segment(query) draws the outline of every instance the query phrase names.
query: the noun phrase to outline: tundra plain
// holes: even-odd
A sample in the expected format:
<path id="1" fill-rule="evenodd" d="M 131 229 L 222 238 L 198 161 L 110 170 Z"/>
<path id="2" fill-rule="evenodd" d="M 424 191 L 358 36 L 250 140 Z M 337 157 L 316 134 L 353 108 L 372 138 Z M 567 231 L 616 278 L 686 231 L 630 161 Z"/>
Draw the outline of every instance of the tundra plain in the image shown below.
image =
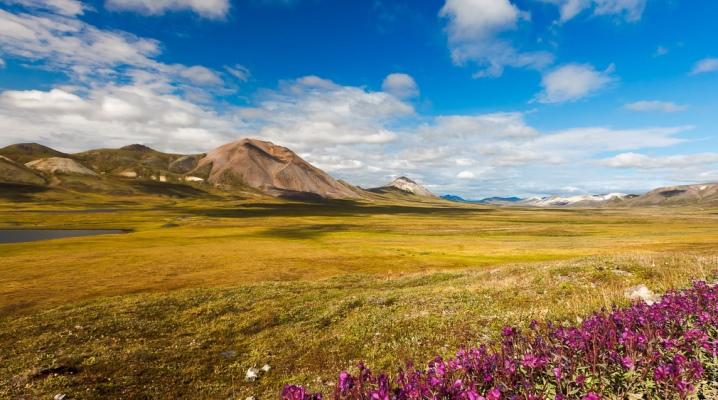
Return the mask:
<path id="1" fill-rule="evenodd" d="M 0 229 L 124 229 L 129 233 L 0 245 L 0 398 L 47 398 L 62 393 L 73 399 L 130 398 L 275 398 L 284 384 L 295 383 L 328 393 L 339 370 L 353 367 L 361 360 L 374 369 L 395 369 L 410 359 L 421 365 L 437 355 L 450 355 L 462 345 L 475 345 L 495 338 L 503 325 L 526 326 L 532 319 L 570 321 L 600 308 L 627 303 L 624 292 L 640 283 L 657 292 L 688 286 L 693 279 L 713 279 L 718 271 L 718 209 L 693 207 L 547 209 L 466 205 L 435 200 L 332 201 L 312 203 L 282 201 L 263 197 L 216 195 L 191 199 L 173 199 L 150 196 L 111 197 L 97 194 L 76 199 L 50 192 L 30 195 L 32 200 L 7 197 L 0 199 Z M 252 383 L 244 380 L 248 367 L 272 367 Z"/>

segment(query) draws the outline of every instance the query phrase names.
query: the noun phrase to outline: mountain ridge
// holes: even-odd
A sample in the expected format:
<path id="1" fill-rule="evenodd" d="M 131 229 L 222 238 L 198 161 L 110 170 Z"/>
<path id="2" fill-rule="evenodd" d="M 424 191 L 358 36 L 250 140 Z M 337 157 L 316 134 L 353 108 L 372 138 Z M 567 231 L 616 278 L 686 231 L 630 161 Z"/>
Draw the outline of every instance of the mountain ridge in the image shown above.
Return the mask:
<path id="1" fill-rule="evenodd" d="M 206 195 L 213 187 L 298 200 L 345 199 L 373 201 L 380 198 L 419 201 L 438 199 L 462 203 L 502 206 L 549 207 L 592 207 L 615 206 L 625 207 L 707 205 L 718 204 L 718 182 L 660 187 L 640 195 L 610 193 L 601 195 L 551 196 L 522 199 L 515 197 L 489 197 L 478 200 L 468 200 L 456 195 L 437 196 L 411 178 L 401 176 L 383 186 L 365 190 L 335 178 L 304 160 L 290 149 L 262 140 L 246 138 L 217 147 L 208 153 L 194 154 L 163 153 L 143 144 L 132 144 L 116 149 L 96 149 L 72 154 L 64 153 L 38 143 L 20 143 L 0 148 L 0 184 L 13 184 L 56 187 L 74 190 L 126 194 L 142 192 L 188 195 Z"/>

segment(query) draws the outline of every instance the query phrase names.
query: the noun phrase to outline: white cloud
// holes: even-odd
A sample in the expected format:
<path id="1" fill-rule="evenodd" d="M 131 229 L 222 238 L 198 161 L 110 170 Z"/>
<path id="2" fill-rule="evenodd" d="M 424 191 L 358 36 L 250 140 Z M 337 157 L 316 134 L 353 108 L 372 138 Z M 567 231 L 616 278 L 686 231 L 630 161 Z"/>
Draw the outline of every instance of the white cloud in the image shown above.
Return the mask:
<path id="1" fill-rule="evenodd" d="M 53 89 L 48 92 L 36 90 L 18 91 L 6 91 L 0 94 L 0 102 L 5 105 L 8 105 L 16 109 L 27 110 L 53 112 L 68 112 L 79 111 L 85 109 L 87 105 L 82 98 L 72 93 L 59 89 Z"/>
<path id="2" fill-rule="evenodd" d="M 628 21 L 634 22 L 640 20 L 645 9 L 646 4 L 646 0 L 593 0 L 595 8 L 593 12 L 597 15 L 616 15 L 621 17 Z"/>
<path id="3" fill-rule="evenodd" d="M 388 126 L 391 122 L 414 114 L 413 108 L 390 94 L 382 92 L 371 92 L 359 87 L 343 86 L 315 76 L 310 76 L 283 83 L 278 91 L 265 91 L 261 94 L 255 107 L 240 110 L 242 117 L 255 121 L 259 136 L 273 138 L 300 150 L 311 148 L 318 145 L 359 144 L 373 144 L 393 142 L 398 135 Z"/>
<path id="4" fill-rule="evenodd" d="M 385 78 L 382 84 L 382 90 L 399 98 L 409 98 L 419 96 L 419 89 L 414 79 L 410 75 L 403 73 L 392 73 Z"/>
<path id="5" fill-rule="evenodd" d="M 160 53 L 161 45 L 158 41 L 137 36 L 126 32 L 102 30 L 75 18 L 46 14 L 11 13 L 0 9 L 0 51 L 13 57 L 36 62 L 38 66 L 54 71 L 65 72 L 73 81 L 92 86 L 114 81 L 128 81 L 153 86 L 155 90 L 174 91 L 182 90 L 198 99 L 210 97 L 214 94 L 226 94 L 234 90 L 231 85 L 223 85 L 219 73 L 203 66 L 186 66 L 179 64 L 165 64 L 155 60 Z"/>
<path id="6" fill-rule="evenodd" d="M 718 58 L 706 58 L 697 62 L 694 67 L 691 73 L 694 75 L 704 73 L 714 72 L 718 71 Z"/>
<path id="7" fill-rule="evenodd" d="M 443 138 L 451 137 L 456 138 L 470 138 L 479 136 L 488 137 L 509 137 L 522 138 L 534 136 L 538 134 L 536 130 L 526 124 L 522 113 L 489 113 L 491 114 L 473 115 L 458 115 L 440 116 L 436 117 L 434 123 L 428 130 L 432 135 Z"/>
<path id="8" fill-rule="evenodd" d="M 5 68 L 6 64 L 4 60 L 5 59 L 0 58 L 0 69 L 1 69 Z"/>
<path id="9" fill-rule="evenodd" d="M 448 39 L 453 62 L 458 65 L 463 65 L 470 61 L 476 63 L 481 69 L 474 74 L 475 77 L 496 77 L 502 75 L 504 67 L 533 68 L 540 69 L 552 63 L 554 58 L 547 52 L 523 52 L 516 50 L 511 42 L 499 36 L 502 34 L 516 29 L 520 20 L 528 18 L 528 14 L 521 11 L 508 0 L 446 0 L 445 4 L 440 11 L 439 16 L 448 20 L 447 27 Z"/>
<path id="10" fill-rule="evenodd" d="M 498 32 L 509 29 L 514 29 L 520 16 L 520 11 L 508 0 L 447 0 L 440 12 L 440 16 L 449 18 L 451 22 L 449 29 L 452 36 L 459 39 L 467 38 L 472 39 L 478 37 L 488 37 Z"/>
<path id="11" fill-rule="evenodd" d="M 475 178 L 475 174 L 473 172 L 464 170 L 458 173 L 456 176 L 457 179 L 471 179 Z"/>
<path id="12" fill-rule="evenodd" d="M 97 87 L 82 95 L 56 88 L 49 91 L 5 91 L 0 94 L 0 129 L 2 133 L 2 141 L 8 143 L 34 141 L 69 151 L 84 150 L 97 147 L 117 147 L 136 142 L 146 143 L 165 150 L 193 152 L 219 145 L 234 138 L 237 130 L 242 129 L 241 121 L 232 119 L 187 101 L 176 95 L 157 93 L 140 85 Z"/>
<path id="13" fill-rule="evenodd" d="M 677 155 L 657 157 L 653 157 L 633 152 L 622 153 L 602 161 L 603 165 L 614 168 L 627 168 L 648 169 L 671 168 L 681 168 L 697 166 L 703 166 L 718 163 L 718 153 L 704 153 L 685 155 Z"/>
<path id="14" fill-rule="evenodd" d="M 141 67 L 154 67 L 159 65 L 151 58 L 159 54 L 159 43 L 153 40 L 141 38 L 134 35 L 122 32 L 101 30 L 75 19 L 49 15 L 14 14 L 0 9 L 0 47 L 6 54 L 35 61 L 42 60 L 57 68 L 64 70 L 76 76 L 84 76 L 94 74 L 114 74 L 111 68 L 120 65 L 131 65 Z"/>
<path id="15" fill-rule="evenodd" d="M 670 113 L 683 111 L 687 109 L 687 106 L 678 104 L 673 102 L 660 101 L 650 100 L 645 100 L 626 104 L 625 103 L 624 108 L 633 111 L 645 112 L 656 111 L 666 112 Z"/>
<path id="16" fill-rule="evenodd" d="M 191 11 L 205 18 L 218 19 L 224 18 L 227 14 L 230 8 L 229 0 L 105 0 L 106 9 L 121 11 L 133 11 L 145 15 L 161 15 L 171 11 Z"/>
<path id="17" fill-rule="evenodd" d="M 544 75 L 542 79 L 543 92 L 536 97 L 538 101 L 544 103 L 557 103 L 577 100 L 592 94 L 603 88 L 615 80 L 612 74 L 614 69 L 613 65 L 609 66 L 605 71 L 597 71 L 593 66 L 586 64 L 568 64 L 556 68 Z"/>
<path id="18" fill-rule="evenodd" d="M 232 66 L 225 66 L 225 70 L 237 79 L 243 82 L 248 81 L 251 77 L 251 73 L 248 68 L 240 64 L 236 64 Z"/>
<path id="19" fill-rule="evenodd" d="M 29 8 L 44 10 L 53 12 L 61 15 L 70 16 L 80 15 L 83 14 L 85 8 L 80 0 L 0 0 L 0 2 L 8 4 L 17 4 Z"/>
<path id="20" fill-rule="evenodd" d="M 193 67 L 182 68 L 179 75 L 193 83 L 200 85 L 221 85 L 223 82 L 219 75 L 213 71 L 205 67 L 201 66 L 191 66 Z"/>
<path id="21" fill-rule="evenodd" d="M 556 4 L 559 8 L 561 22 L 565 22 L 570 20 L 587 10 L 591 10 L 593 15 L 604 16 L 614 16 L 629 22 L 635 22 L 640 20 L 646 7 L 646 0 L 543 0 L 551 3 Z"/>
<path id="22" fill-rule="evenodd" d="M 455 160 L 457 166 L 468 166 L 473 165 L 475 161 L 471 159 L 467 158 L 460 158 Z"/>

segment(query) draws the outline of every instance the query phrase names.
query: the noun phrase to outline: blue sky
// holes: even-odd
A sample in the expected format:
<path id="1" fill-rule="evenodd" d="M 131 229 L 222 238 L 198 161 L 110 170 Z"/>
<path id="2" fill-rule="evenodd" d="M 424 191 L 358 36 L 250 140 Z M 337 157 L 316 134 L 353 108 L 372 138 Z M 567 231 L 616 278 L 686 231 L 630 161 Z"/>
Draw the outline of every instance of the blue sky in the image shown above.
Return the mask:
<path id="1" fill-rule="evenodd" d="M 468 197 L 619 192 L 641 192 L 660 185 L 718 181 L 718 25 L 718 2 L 703 0 L 442 0 L 431 1 L 225 0 L 0 0 L 0 145 L 36 141 L 68 152 L 140 142 L 164 151 L 203 152 L 226 142 L 252 136 L 287 146 L 335 176 L 362 186 L 377 186 L 401 174 L 413 177 L 438 193 L 454 193 Z"/>

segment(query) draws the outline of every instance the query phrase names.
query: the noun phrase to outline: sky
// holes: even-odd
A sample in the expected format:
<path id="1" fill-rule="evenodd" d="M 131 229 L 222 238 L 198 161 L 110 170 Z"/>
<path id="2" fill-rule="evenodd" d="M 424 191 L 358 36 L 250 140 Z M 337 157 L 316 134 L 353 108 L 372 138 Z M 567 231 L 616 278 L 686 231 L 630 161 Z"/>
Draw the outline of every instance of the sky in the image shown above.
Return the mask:
<path id="1" fill-rule="evenodd" d="M 33 141 L 68 152 L 141 143 L 165 152 L 202 153 L 228 142 L 251 136 L 286 146 L 333 176 L 363 187 L 376 187 L 404 174 L 439 194 L 457 194 L 465 197 L 559 195 L 618 192 L 641 193 L 659 186 L 718 181 L 718 2 L 709 0 L 99 0 L 0 0 L 0 146 Z"/>

